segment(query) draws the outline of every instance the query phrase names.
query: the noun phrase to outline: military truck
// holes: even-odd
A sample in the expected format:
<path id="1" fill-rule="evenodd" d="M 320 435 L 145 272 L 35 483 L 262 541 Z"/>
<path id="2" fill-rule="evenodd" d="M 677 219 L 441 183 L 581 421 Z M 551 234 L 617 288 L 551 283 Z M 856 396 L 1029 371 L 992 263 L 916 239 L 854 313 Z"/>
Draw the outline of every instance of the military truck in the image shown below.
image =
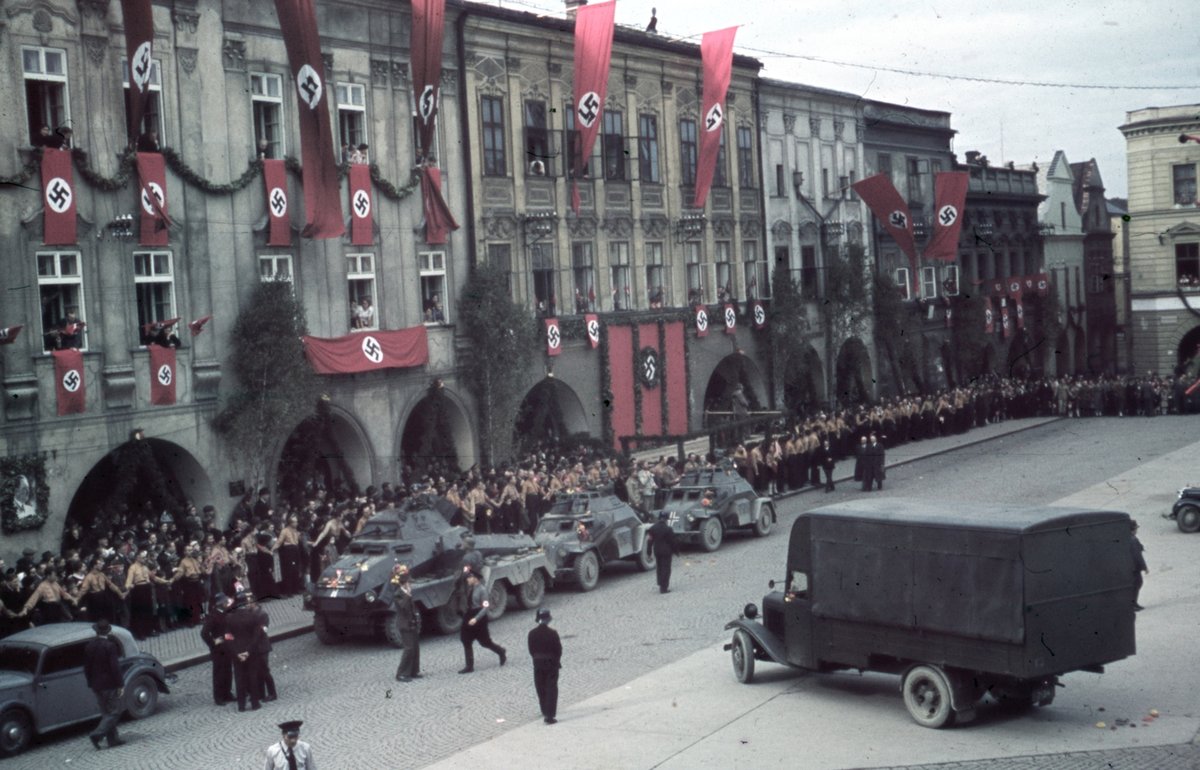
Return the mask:
<path id="1" fill-rule="evenodd" d="M 777 515 L 771 498 L 759 496 L 750 484 L 729 464 L 717 469 L 692 471 L 684 474 L 677 486 L 656 490 L 653 507 L 656 515 L 664 512 L 678 539 L 690 543 L 698 543 L 704 551 L 713 552 L 719 548 L 727 531 L 746 527 L 759 537 L 768 535 L 777 521 Z"/>
<path id="2" fill-rule="evenodd" d="M 534 539 L 544 550 L 556 582 L 575 582 L 582 591 L 589 591 L 597 586 L 602 569 L 620 560 L 632 561 L 642 572 L 655 568 L 655 557 L 646 535 L 649 525 L 635 510 L 615 496 L 608 486 L 599 489 L 583 490 L 558 496 L 552 508 L 541 520 L 534 534 Z"/>
<path id="3" fill-rule="evenodd" d="M 463 538 L 471 533 L 464 527 L 449 525 L 455 509 L 448 501 L 431 495 L 406 500 L 402 507 L 384 510 L 372 517 L 352 540 L 339 560 L 324 570 L 316 584 L 308 584 L 304 599 L 304 608 L 314 612 L 314 633 L 323 644 L 340 644 L 349 635 L 378 634 L 394 646 L 402 646 L 392 601 L 398 586 L 392 579 L 395 565 L 406 564 L 411 578 L 414 601 L 422 612 L 422 625 L 443 634 L 456 632 L 462 625 L 463 564 L 468 552 Z M 473 535 L 474 547 L 482 561 L 482 577 L 489 590 L 489 618 L 496 619 L 505 613 L 511 595 L 518 605 L 529 610 L 540 605 L 552 575 L 544 551 L 527 535 Z"/>
<path id="4" fill-rule="evenodd" d="M 823 672 L 850 669 L 898 674 L 905 706 L 916 723 L 933 728 L 971 720 L 983 695 L 1017 706 L 1043 706 L 1052 703 L 1060 676 L 1073 671 L 1103 672 L 1104 666 L 1135 654 L 1134 576 L 1128 514 L 1080 509 L 971 504 L 939 504 L 891 499 L 830 505 L 799 515 L 791 529 L 784 587 L 764 596 L 761 622 L 753 603 L 725 627 L 734 631 L 730 649 L 736 679 L 751 683 L 756 661 L 769 661 L 801 669 Z"/>

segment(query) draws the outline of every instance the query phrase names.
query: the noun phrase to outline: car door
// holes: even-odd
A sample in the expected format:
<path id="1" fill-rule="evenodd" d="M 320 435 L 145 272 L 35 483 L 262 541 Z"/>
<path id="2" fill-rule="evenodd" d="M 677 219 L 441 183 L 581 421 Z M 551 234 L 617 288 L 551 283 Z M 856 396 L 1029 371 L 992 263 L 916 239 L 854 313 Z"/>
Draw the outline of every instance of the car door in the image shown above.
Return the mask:
<path id="1" fill-rule="evenodd" d="M 83 668 L 84 662 L 84 650 L 89 640 L 84 640 L 47 649 L 43 655 L 41 669 L 35 687 L 36 709 L 36 719 L 39 732 L 94 717 L 99 715 L 98 703 L 95 696 L 87 686 Z"/>
<path id="2" fill-rule="evenodd" d="M 814 668 L 816 660 L 813 645 L 812 616 L 812 606 L 807 574 L 795 569 L 790 577 L 784 596 L 784 610 L 785 640 L 787 659 L 790 664 L 806 668 Z"/>

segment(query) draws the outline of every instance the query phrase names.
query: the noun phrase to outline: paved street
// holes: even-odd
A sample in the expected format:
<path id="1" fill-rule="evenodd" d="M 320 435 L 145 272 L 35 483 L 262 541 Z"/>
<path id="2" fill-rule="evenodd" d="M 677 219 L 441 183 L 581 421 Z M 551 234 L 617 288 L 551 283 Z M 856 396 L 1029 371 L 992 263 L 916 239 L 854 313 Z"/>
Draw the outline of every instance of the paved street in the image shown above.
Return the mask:
<path id="1" fill-rule="evenodd" d="M 369 641 L 324 648 L 309 633 L 276 644 L 271 662 L 282 699 L 248 715 L 211 705 L 207 666 L 185 668 L 158 715 L 123 727 L 129 746 L 96 753 L 79 728 L 47 738 L 5 767 L 161 768 L 178 766 L 255 767 L 282 719 L 301 718 L 323 768 L 464 767 L 893 767 L 918 765 L 974 768 L 1195 767 L 1200 755 L 1190 743 L 1200 727 L 1200 669 L 1181 662 L 1181 642 L 1200 632 L 1200 600 L 1194 564 L 1200 538 L 1184 536 L 1158 515 L 1172 503 L 1176 486 L 1200 479 L 1195 458 L 1200 417 L 1059 421 L 923 459 L 917 456 L 987 435 L 982 433 L 899 448 L 888 459 L 914 459 L 889 471 L 883 496 L 1089 505 L 1126 510 L 1138 517 L 1151 568 L 1138 621 L 1138 656 L 1112 666 L 1105 675 L 1071 674 L 1052 707 L 1017 715 L 983 707 L 974 725 L 936 732 L 915 726 L 903 708 L 895 678 L 878 675 L 802 675 L 763 663 L 755 686 L 737 685 L 730 670 L 723 626 L 746 601 L 760 601 L 768 579 L 781 577 L 787 529 L 797 511 L 861 494 L 844 482 L 834 494 L 810 492 L 780 502 L 781 528 L 764 540 L 731 536 L 715 555 L 690 552 L 676 563 L 672 594 L 659 596 L 652 577 L 618 566 L 588 595 L 565 589 L 547 596 L 565 647 L 559 726 L 541 725 L 523 644 L 532 613 L 515 610 L 493 626 L 493 637 L 511 652 L 504 669 L 489 652 L 478 653 L 477 674 L 458 677 L 463 652 L 456 639 L 425 637 L 421 653 L 425 679 L 404 686 L 391 681 L 399 652 Z M 189 654 L 183 636 L 155 641 L 165 660 Z M 276 608 L 276 627 L 284 615 L 299 626 L 305 619 L 293 610 Z M 1153 707 L 1162 715 L 1149 723 L 1141 721 Z"/>

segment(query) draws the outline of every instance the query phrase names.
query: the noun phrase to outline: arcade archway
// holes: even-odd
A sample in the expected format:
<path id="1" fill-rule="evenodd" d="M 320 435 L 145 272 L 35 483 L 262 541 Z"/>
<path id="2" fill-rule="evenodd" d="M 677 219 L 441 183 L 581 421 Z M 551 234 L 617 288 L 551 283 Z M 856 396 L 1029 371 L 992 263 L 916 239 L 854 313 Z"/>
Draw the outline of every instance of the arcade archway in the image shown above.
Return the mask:
<path id="1" fill-rule="evenodd" d="M 581 401 L 573 389 L 559 380 L 548 377 L 539 382 L 530 390 L 522 401 L 514 427 L 514 445 L 521 454 L 541 445 L 559 445 L 574 437 L 588 433 L 586 414 Z"/>
<path id="2" fill-rule="evenodd" d="M 365 437 L 352 417 L 335 407 L 327 399 L 320 399 L 314 414 L 300 423 L 286 441 L 277 466 L 276 489 L 290 502 L 297 504 L 311 497 L 316 488 L 322 487 L 331 492 L 341 489 L 348 493 L 358 491 L 372 479 L 371 456 Z"/>
<path id="3" fill-rule="evenodd" d="M 792 413 L 801 417 L 813 416 L 824 408 L 826 400 L 824 365 L 813 346 L 806 346 L 802 356 L 790 363 L 784 378 L 784 396 L 786 408 Z"/>
<path id="4" fill-rule="evenodd" d="M 751 412 L 762 411 L 768 408 L 765 381 L 756 363 L 742 353 L 735 353 L 725 357 L 717 364 L 709 378 L 704 395 L 704 425 L 708 425 L 710 412 L 731 413 L 735 411 L 736 391 L 740 387 L 747 404 L 747 411 Z M 717 418 L 720 422 L 729 419 L 730 414 L 724 414 Z"/>
<path id="5" fill-rule="evenodd" d="M 91 468 L 75 493 L 68 508 L 64 531 L 77 523 L 85 532 L 98 528 L 105 531 L 114 526 L 133 528 L 144 518 L 149 518 L 156 527 L 164 510 L 176 518 L 189 500 L 199 508 L 214 501 L 212 484 L 207 472 L 191 453 L 174 443 L 156 438 L 132 438 L 105 456 Z"/>
<path id="6" fill-rule="evenodd" d="M 1177 364 L 1175 374 L 1183 374 L 1196 375 L 1200 369 L 1200 324 L 1186 333 L 1180 341 L 1177 348 Z"/>
<path id="7" fill-rule="evenodd" d="M 415 404 L 406 419 L 401 437 L 401 463 L 414 478 L 427 474 L 447 476 L 470 467 L 473 447 L 470 423 L 457 401 L 435 382 L 426 396 Z"/>
<path id="8" fill-rule="evenodd" d="M 836 367 L 837 398 L 839 405 L 846 406 L 869 402 L 871 398 L 870 384 L 872 380 L 870 356 L 865 344 L 856 336 L 843 343 L 838 355 Z"/>

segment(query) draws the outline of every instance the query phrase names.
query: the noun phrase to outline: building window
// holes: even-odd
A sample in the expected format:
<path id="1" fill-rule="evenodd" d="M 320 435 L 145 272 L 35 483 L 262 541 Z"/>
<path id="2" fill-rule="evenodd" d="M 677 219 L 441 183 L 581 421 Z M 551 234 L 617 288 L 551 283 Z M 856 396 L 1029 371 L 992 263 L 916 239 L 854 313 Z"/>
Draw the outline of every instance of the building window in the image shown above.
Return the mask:
<path id="1" fill-rule="evenodd" d="M 908 200 L 910 204 L 924 202 L 920 170 L 920 162 L 918 158 L 912 157 L 906 158 L 906 169 Z"/>
<path id="2" fill-rule="evenodd" d="M 553 154 L 550 141 L 550 132 L 545 101 L 539 100 L 525 100 L 523 113 L 525 153 L 525 165 L 529 176 L 542 176 L 553 175 Z"/>
<path id="3" fill-rule="evenodd" d="M 366 142 L 365 135 L 365 85 L 339 82 L 336 87 L 339 137 L 343 154 L 348 150 L 352 152 Z M 349 162 L 349 158 L 344 155 L 341 162 Z"/>
<path id="4" fill-rule="evenodd" d="M 445 304 L 445 289 L 446 281 L 445 252 L 419 252 L 418 257 L 423 317 L 424 324 L 443 324 L 449 320 Z"/>
<path id="5" fill-rule="evenodd" d="M 594 274 L 593 251 L 591 242 L 573 242 L 572 247 L 572 266 L 574 285 L 575 311 L 579 313 L 589 312 L 595 309 L 596 293 L 595 289 Z"/>
<path id="6" fill-rule="evenodd" d="M 79 254 L 75 252 L 41 252 L 36 255 L 44 350 L 75 348 L 86 349 L 86 328 L 80 324 L 85 317 L 84 298 Z"/>
<path id="7" fill-rule="evenodd" d="M 769 265 L 765 258 L 760 261 L 757 241 L 744 241 L 742 253 L 745 273 L 747 298 L 756 299 L 767 299 L 771 297 L 769 270 Z"/>
<path id="8" fill-rule="evenodd" d="M 775 197 L 787 197 L 787 190 L 785 182 L 784 168 L 784 164 L 775 164 Z"/>
<path id="9" fill-rule="evenodd" d="M 929 266 L 921 268 L 921 296 L 925 299 L 933 299 L 937 297 L 937 271 L 936 267 Z"/>
<path id="10" fill-rule="evenodd" d="M 284 151 L 283 136 L 281 127 L 282 97 L 282 81 L 279 75 L 260 73 L 250 73 L 252 108 L 256 146 L 259 154 L 266 158 L 282 158 Z"/>
<path id="11" fill-rule="evenodd" d="M 503 104 L 502 98 L 497 96 L 483 96 L 481 100 L 481 108 L 483 139 L 483 172 L 485 176 L 505 176 L 507 168 L 504 131 Z"/>
<path id="12" fill-rule="evenodd" d="M 752 133 L 749 127 L 737 127 L 736 132 L 738 167 L 738 183 L 741 188 L 755 188 L 755 180 L 753 154 Z"/>
<path id="13" fill-rule="evenodd" d="M 602 156 L 606 180 L 623 181 L 627 178 L 626 166 L 627 162 L 623 132 L 623 113 L 618 111 L 606 111 L 602 115 Z"/>
<path id="14" fill-rule="evenodd" d="M 1173 166 L 1173 180 L 1174 202 L 1177 205 L 1191 206 L 1197 204 L 1197 189 L 1196 164 L 1179 164 Z"/>
<path id="15" fill-rule="evenodd" d="M 912 299 L 911 292 L 911 286 L 909 269 L 904 267 L 895 269 L 895 281 L 897 285 L 901 299 L 906 301 Z"/>
<path id="16" fill-rule="evenodd" d="M 633 296 L 631 283 L 629 242 L 619 241 L 621 242 L 609 242 L 609 258 L 614 310 L 633 310 Z"/>
<path id="17" fill-rule="evenodd" d="M 362 254 L 346 254 L 346 262 L 347 282 L 351 329 L 379 329 L 378 306 L 376 294 L 375 265 L 374 255 L 369 253 Z"/>
<path id="18" fill-rule="evenodd" d="M 717 161 L 714 169 L 713 182 L 714 187 L 729 187 L 727 165 L 728 167 L 725 137 L 725 132 L 722 128 L 719 132 L 720 136 Z"/>
<path id="19" fill-rule="evenodd" d="M 66 51 L 39 47 L 21 47 L 23 66 L 29 142 L 35 146 L 45 144 L 42 138 L 42 127 L 47 128 L 50 135 L 55 138 L 59 128 L 67 125 L 69 120 L 67 90 Z"/>
<path id="20" fill-rule="evenodd" d="M 154 252 L 134 252 L 134 277 L 138 319 L 138 327 L 141 331 L 140 344 L 148 344 L 155 335 L 147 333 L 147 325 L 160 322 L 176 317 L 174 298 L 172 254 L 163 250 Z"/>
<path id="21" fill-rule="evenodd" d="M 1179 284 L 1200 285 L 1200 244 L 1196 243 L 1175 244 L 1176 277 Z"/>
<path id="22" fill-rule="evenodd" d="M 664 265 L 664 250 L 662 242 L 647 242 L 645 246 L 645 268 L 648 306 L 653 309 L 664 307 L 668 294 L 668 290 Z"/>
<path id="23" fill-rule="evenodd" d="M 818 295 L 818 270 L 816 258 L 816 251 L 814 246 L 801 246 L 800 292 L 804 299 L 815 299 Z"/>
<path id="24" fill-rule="evenodd" d="M 891 155 L 887 153 L 879 153 L 877 156 L 877 173 L 885 175 L 890 179 L 892 178 L 892 164 Z"/>
<path id="25" fill-rule="evenodd" d="M 943 296 L 957 296 L 959 293 L 959 265 L 948 265 L 943 267 L 942 272 L 942 289 Z"/>
<path id="26" fill-rule="evenodd" d="M 696 121 L 691 119 L 682 119 L 679 121 L 680 141 L 681 182 L 685 185 L 693 185 L 696 179 L 697 157 L 697 128 Z"/>
<path id="27" fill-rule="evenodd" d="M 684 243 L 686 274 L 686 278 L 688 293 L 688 304 L 693 305 L 705 302 L 705 295 L 704 266 L 701 261 L 701 244 L 695 240 Z"/>
<path id="28" fill-rule="evenodd" d="M 152 60 L 151 65 L 150 78 L 147 89 L 148 94 L 141 124 L 138 128 L 138 137 L 149 137 L 153 135 L 160 147 L 163 140 L 164 132 L 162 121 L 162 100 L 161 69 L 159 60 Z M 122 61 L 125 112 L 127 125 L 131 107 L 130 96 L 129 66 L 127 60 Z"/>
<path id="29" fill-rule="evenodd" d="M 716 285 L 718 296 L 718 301 L 722 303 L 730 301 L 734 298 L 732 282 L 731 257 L 732 253 L 731 243 L 727 241 L 715 241 L 714 246 L 714 258 Z"/>
<path id="30" fill-rule="evenodd" d="M 580 159 L 582 138 L 581 133 L 575 126 L 575 113 L 572 106 L 568 105 L 564 112 L 565 118 L 564 133 L 566 137 L 567 159 L 564 170 L 564 175 L 572 178 L 576 177 L 576 166 Z M 588 178 L 590 174 L 590 158 L 583 158 L 583 166 L 578 178 Z"/>
<path id="31" fill-rule="evenodd" d="M 293 281 L 292 260 L 292 255 L 261 255 L 259 259 L 260 271 L 260 281 Z"/>
<path id="32" fill-rule="evenodd" d="M 653 115 L 643 114 L 639 116 L 639 179 L 645 183 L 660 183 L 659 148 L 657 124 L 657 117 Z"/>
<path id="33" fill-rule="evenodd" d="M 529 246 L 530 259 L 532 272 L 532 284 L 534 296 L 534 304 L 539 316 L 543 315 L 552 317 L 557 314 L 557 306 L 554 282 L 554 265 L 553 246 L 548 243 L 536 243 Z"/>

